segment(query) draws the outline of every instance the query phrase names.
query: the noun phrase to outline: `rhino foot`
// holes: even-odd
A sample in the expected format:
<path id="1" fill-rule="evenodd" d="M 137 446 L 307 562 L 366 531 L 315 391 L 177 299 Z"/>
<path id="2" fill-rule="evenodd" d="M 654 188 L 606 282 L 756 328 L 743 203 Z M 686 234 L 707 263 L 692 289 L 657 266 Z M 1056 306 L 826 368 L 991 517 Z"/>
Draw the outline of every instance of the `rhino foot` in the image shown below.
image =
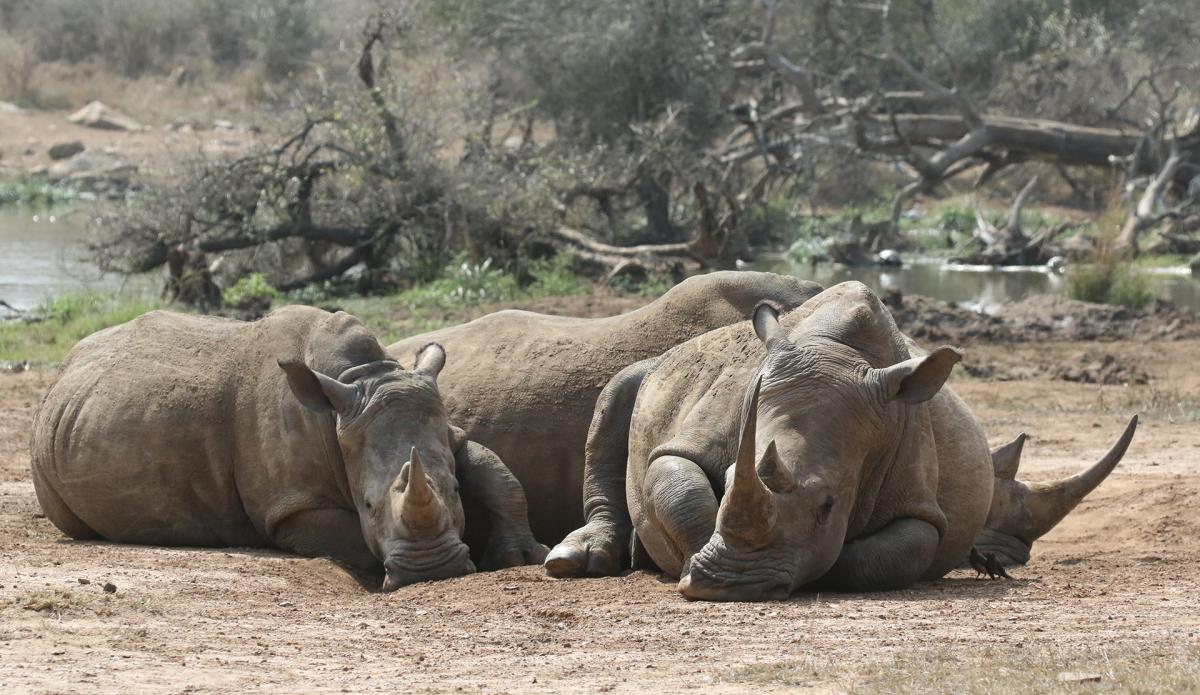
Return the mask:
<path id="1" fill-rule="evenodd" d="M 553 577 L 614 576 L 620 572 L 623 555 L 623 544 L 616 528 L 608 524 L 599 522 L 591 522 L 570 534 L 547 555 L 544 564 L 548 574 Z"/>
<path id="2" fill-rule="evenodd" d="M 481 568 L 487 570 L 493 570 L 525 565 L 541 564 L 547 556 L 549 549 L 544 545 L 538 542 L 531 536 L 526 537 L 493 539 L 489 542 L 488 547 L 480 561 Z"/>

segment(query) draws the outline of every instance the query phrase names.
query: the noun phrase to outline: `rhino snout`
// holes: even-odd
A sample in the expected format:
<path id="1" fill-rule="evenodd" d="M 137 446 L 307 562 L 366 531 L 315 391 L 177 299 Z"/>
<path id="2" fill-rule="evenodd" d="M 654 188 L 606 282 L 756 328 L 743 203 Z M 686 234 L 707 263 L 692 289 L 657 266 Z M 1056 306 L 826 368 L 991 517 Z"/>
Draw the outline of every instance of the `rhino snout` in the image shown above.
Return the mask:
<path id="1" fill-rule="evenodd" d="M 792 588 L 792 575 L 785 570 L 772 566 L 768 558 L 745 556 L 725 557 L 714 552 L 710 545 L 693 557 L 684 575 L 679 581 L 678 589 L 683 596 L 692 600 L 729 601 L 754 601 L 787 600 Z"/>
<path id="2" fill-rule="evenodd" d="M 432 546 L 412 544 L 402 544 L 392 550 L 384 564 L 385 578 L 381 589 L 385 592 L 393 591 L 403 586 L 417 582 L 445 579 L 473 573 L 477 570 L 470 559 L 468 547 L 457 537 L 445 537 Z"/>

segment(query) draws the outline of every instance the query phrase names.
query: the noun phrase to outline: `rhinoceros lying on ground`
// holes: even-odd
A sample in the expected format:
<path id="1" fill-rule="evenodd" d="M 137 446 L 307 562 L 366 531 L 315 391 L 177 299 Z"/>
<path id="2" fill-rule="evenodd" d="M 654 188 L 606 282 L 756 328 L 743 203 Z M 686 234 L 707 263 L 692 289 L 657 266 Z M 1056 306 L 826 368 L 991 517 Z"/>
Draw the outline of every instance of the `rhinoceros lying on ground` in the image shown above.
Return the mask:
<path id="1" fill-rule="evenodd" d="M 626 441 L 620 428 L 594 428 L 587 450 L 629 451 L 627 469 L 608 456 L 589 457 L 587 488 L 608 490 L 609 498 L 590 505 L 588 523 L 552 551 L 546 565 L 553 575 L 596 573 L 588 558 L 596 535 L 604 546 L 627 528 L 613 517 L 627 506 L 634 528 L 634 562 L 644 564 L 646 556 L 679 582 L 679 590 L 690 599 L 747 600 L 782 598 L 806 584 L 845 590 L 883 590 L 941 576 L 965 558 L 974 542 L 986 542 L 1010 562 L 1058 521 L 1118 463 L 1133 436 L 1136 417 L 1109 454 L 1088 473 L 1060 483 L 1032 486 L 1012 480 L 1019 443 L 997 451 L 995 470 L 983 431 L 965 405 L 943 384 L 961 355 L 947 346 L 926 354 L 901 334 L 875 294 L 859 283 L 842 283 L 822 293 L 779 321 L 777 311 L 764 304 L 752 320 L 705 334 L 639 366 L 643 379 L 633 407 L 622 416 L 631 420 Z M 615 406 L 601 399 L 597 413 Z"/>
<path id="2" fill-rule="evenodd" d="M 385 571 L 384 591 L 413 581 L 461 575 L 475 571 L 461 538 L 464 522 L 454 467 L 493 463 L 494 455 L 453 436 L 435 382 L 446 358 L 441 347 L 430 343 L 419 355 L 413 372 L 402 369 L 354 317 L 302 307 L 287 307 L 255 323 L 155 312 L 90 336 L 74 348 L 40 406 L 31 444 L 34 487 L 47 517 L 69 536 L 131 543 L 202 546 L 273 546 L 300 554 L 330 556 L 361 572 Z"/>
<path id="3" fill-rule="evenodd" d="M 786 310 L 797 307 L 822 289 L 816 284 L 770 273 L 748 272 L 718 272 L 687 279 L 657 300 L 635 311 L 609 318 L 585 319 L 541 315 L 522 311 L 502 311 L 459 326 L 413 337 L 389 346 L 388 352 L 399 361 L 410 360 L 414 350 L 432 341 L 444 345 L 454 358 L 439 377 L 439 386 L 452 422 L 463 429 L 467 438 L 496 452 L 520 482 L 510 499 L 522 499 L 520 484 L 528 495 L 530 524 L 537 538 L 552 544 L 582 523 L 584 508 L 590 509 L 605 491 L 583 487 L 585 444 L 598 396 L 607 384 L 607 400 L 632 404 L 638 383 L 613 377 L 629 366 L 712 329 L 748 319 L 757 303 L 768 299 Z M 546 553 L 523 550 L 530 542 L 494 530 L 485 547 L 506 553 L 510 560 L 540 561 Z M 487 500 L 499 486 L 491 485 L 482 493 L 473 472 L 459 473 L 468 515 L 475 499 L 503 511 L 505 500 Z M 617 543 L 592 556 L 594 561 L 607 560 L 610 571 L 617 571 L 623 547 Z M 472 548 L 478 532 L 473 521 L 467 525 Z"/>

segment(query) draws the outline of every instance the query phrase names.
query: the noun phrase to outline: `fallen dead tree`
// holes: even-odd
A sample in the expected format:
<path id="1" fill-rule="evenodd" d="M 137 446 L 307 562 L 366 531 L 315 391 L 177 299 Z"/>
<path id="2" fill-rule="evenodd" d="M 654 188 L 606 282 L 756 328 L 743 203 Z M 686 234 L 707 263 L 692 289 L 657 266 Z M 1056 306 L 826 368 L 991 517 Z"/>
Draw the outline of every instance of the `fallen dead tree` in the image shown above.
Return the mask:
<path id="1" fill-rule="evenodd" d="M 1050 244 L 1059 236 L 1076 225 L 1069 223 L 1061 223 L 1039 231 L 1031 236 L 1025 233 L 1021 218 L 1022 212 L 1037 182 L 1037 177 L 1033 177 L 1022 189 L 1014 201 L 1003 225 L 998 227 L 988 222 L 976 205 L 975 211 L 976 227 L 973 237 L 966 243 L 964 252 L 954 259 L 955 263 L 993 265 L 1044 265 L 1054 257 L 1061 255 L 1058 249 L 1052 248 Z"/>
<path id="2" fill-rule="evenodd" d="M 799 97 L 769 110 L 746 108 L 751 121 L 727 138 L 719 156 L 728 166 L 760 158 L 779 176 L 786 176 L 793 162 L 811 147 L 835 148 L 852 155 L 888 162 L 910 178 L 893 196 L 889 224 L 898 233 L 900 216 L 914 196 L 931 193 L 948 180 L 971 172 L 976 190 L 1008 166 L 1031 161 L 1049 161 L 1060 167 L 1099 167 L 1122 173 L 1129 185 L 1149 176 L 1144 200 L 1159 201 L 1172 184 L 1182 190 L 1200 171 L 1200 110 L 1179 118 L 1176 102 L 1181 94 L 1180 82 L 1195 66 L 1157 59 L 1110 114 L 1113 128 L 984 112 L 966 91 L 934 80 L 901 53 L 894 39 L 894 3 L 854 4 L 823 0 L 812 5 L 823 35 L 848 65 L 841 74 L 831 75 L 789 59 L 776 38 L 781 0 L 763 0 L 765 18 L 761 38 L 734 52 L 740 70 L 773 74 L 794 90 Z M 1021 262 L 1040 255 L 1036 248 L 1047 238 L 1027 238 L 1011 223 L 996 231 L 981 226 L 977 234 L 978 257 L 1004 262 Z M 1132 212 L 1121 242 L 1137 253 L 1137 235 L 1176 213 L 1154 213 L 1141 204 Z M 925 43 L 958 75 L 960 71 L 934 30 L 933 3 L 916 4 Z M 1151 92 L 1156 103 L 1149 118 L 1131 119 L 1119 115 L 1139 91 Z M 864 27 L 861 16 L 877 16 L 878 33 Z"/>

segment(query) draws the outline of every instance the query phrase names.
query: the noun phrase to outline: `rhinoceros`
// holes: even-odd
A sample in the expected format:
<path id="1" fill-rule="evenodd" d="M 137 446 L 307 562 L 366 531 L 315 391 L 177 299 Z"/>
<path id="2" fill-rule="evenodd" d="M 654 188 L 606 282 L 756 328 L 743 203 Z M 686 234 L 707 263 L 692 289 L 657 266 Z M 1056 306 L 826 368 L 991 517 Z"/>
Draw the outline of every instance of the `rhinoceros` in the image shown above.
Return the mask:
<path id="1" fill-rule="evenodd" d="M 463 429 L 467 438 L 495 452 L 521 483 L 509 497 L 521 500 L 521 485 L 529 498 L 529 523 L 537 539 L 553 544 L 582 523 L 584 510 L 603 497 L 602 491 L 583 487 L 586 442 L 597 399 L 603 388 L 609 401 L 632 403 L 638 383 L 622 370 L 711 329 L 748 319 L 757 304 L 766 299 L 787 310 L 798 306 L 822 289 L 813 283 L 771 273 L 724 271 L 689 278 L 646 306 L 619 316 L 595 319 L 568 318 L 521 311 L 500 311 L 469 323 L 409 338 L 389 346 L 387 352 L 400 361 L 410 360 L 414 351 L 429 342 L 441 343 L 454 357 L 438 380 L 451 422 Z M 542 560 L 546 550 L 528 551 L 529 541 L 493 531 L 485 547 L 505 554 L 514 564 L 520 555 L 532 563 Z M 470 518 L 473 500 L 486 500 L 499 486 L 488 485 L 488 492 L 479 492 L 473 472 L 462 472 L 460 478 Z M 615 544 L 593 555 L 593 562 L 605 561 L 616 572 L 623 547 Z M 471 547 L 485 543 L 474 540 L 488 531 L 472 522 L 467 525 Z M 497 510 L 506 507 L 502 499 L 492 504 Z"/>
<path id="2" fill-rule="evenodd" d="M 613 521 L 616 511 L 627 507 L 633 526 L 633 562 L 680 578 L 678 589 L 687 598 L 718 600 L 777 600 L 804 586 L 861 591 L 901 588 L 917 580 L 939 578 L 962 561 L 977 542 L 1006 562 L 1027 560 L 1029 548 L 1106 476 L 1123 456 L 1136 428 L 1136 416 L 1108 454 L 1087 473 L 1056 483 L 1029 485 L 1014 479 L 1021 440 L 991 453 L 985 435 L 966 405 L 944 383 L 961 354 L 949 346 L 925 352 L 900 333 L 890 314 L 868 287 L 854 282 L 834 286 L 783 317 L 767 303 L 757 308 L 753 320 L 706 333 L 646 362 L 634 406 L 609 418 L 629 420 L 626 441 L 618 429 L 594 430 L 587 451 L 628 451 L 627 467 L 608 456 L 588 457 L 587 488 L 609 490 L 610 499 L 592 504 L 587 525 L 555 547 L 546 563 L 553 575 L 596 574 L 588 560 L 597 536 L 601 547 L 628 539 L 629 522 Z M 619 405 L 601 399 L 597 413 Z"/>
<path id="3" fill-rule="evenodd" d="M 355 317 L 304 307 L 284 307 L 255 323 L 156 311 L 83 339 L 70 353 L 38 410 L 31 439 L 32 471 L 36 494 L 48 519 L 71 538 L 173 546 L 270 546 L 305 555 L 333 557 L 362 576 L 383 576 L 384 591 L 415 581 L 461 575 L 475 571 L 462 538 L 464 518 L 454 469 L 495 466 L 495 455 L 463 440 L 449 426 L 435 381 L 446 360 L 441 346 L 425 345 L 411 371 L 402 369 Z"/>

